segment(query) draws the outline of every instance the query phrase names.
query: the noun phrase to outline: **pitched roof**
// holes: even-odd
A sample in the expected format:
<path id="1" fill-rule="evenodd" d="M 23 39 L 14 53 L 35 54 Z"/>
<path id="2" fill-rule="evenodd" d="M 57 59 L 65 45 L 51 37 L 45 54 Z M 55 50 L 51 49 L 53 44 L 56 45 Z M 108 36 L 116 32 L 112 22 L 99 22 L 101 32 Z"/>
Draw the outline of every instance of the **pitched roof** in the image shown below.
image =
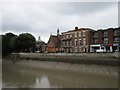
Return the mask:
<path id="1" fill-rule="evenodd" d="M 59 36 L 51 35 L 48 41 L 48 45 L 49 44 L 51 40 L 51 43 L 54 43 L 55 44 L 55 48 L 56 47 L 60 46 L 61 42 Z"/>

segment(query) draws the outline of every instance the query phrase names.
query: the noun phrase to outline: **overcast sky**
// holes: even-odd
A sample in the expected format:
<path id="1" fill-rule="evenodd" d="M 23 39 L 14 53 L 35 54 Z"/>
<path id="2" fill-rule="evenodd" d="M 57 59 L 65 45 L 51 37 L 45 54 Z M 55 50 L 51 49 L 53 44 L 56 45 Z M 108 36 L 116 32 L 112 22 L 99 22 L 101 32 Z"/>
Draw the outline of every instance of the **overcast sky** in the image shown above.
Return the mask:
<path id="1" fill-rule="evenodd" d="M 41 39 L 46 42 L 48 41 L 50 34 L 56 34 L 56 31 L 59 27 L 61 33 L 62 32 L 66 32 L 66 31 L 74 29 L 75 26 L 77 26 L 80 28 L 89 28 L 97 30 L 98 29 L 103 29 L 113 27 L 117 27 L 118 25 L 118 3 L 116 2 L 47 2 L 31 3 L 27 3 L 23 2 L 25 3 L 6 3 L 2 4 L 3 11 L 2 12 L 2 22 L 1 21 L 2 25 L 2 33 L 11 32 L 16 33 L 14 34 L 26 33 L 24 32 L 30 33 L 36 37 L 41 36 Z"/>

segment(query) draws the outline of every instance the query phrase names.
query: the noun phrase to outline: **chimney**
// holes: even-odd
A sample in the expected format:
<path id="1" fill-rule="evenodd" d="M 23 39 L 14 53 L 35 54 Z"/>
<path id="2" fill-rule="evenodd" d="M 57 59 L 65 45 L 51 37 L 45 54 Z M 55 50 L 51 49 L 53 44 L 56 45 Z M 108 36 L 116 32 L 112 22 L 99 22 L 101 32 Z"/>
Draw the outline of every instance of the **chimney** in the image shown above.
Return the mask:
<path id="1" fill-rule="evenodd" d="M 78 27 L 75 27 L 75 30 L 78 30 Z"/>

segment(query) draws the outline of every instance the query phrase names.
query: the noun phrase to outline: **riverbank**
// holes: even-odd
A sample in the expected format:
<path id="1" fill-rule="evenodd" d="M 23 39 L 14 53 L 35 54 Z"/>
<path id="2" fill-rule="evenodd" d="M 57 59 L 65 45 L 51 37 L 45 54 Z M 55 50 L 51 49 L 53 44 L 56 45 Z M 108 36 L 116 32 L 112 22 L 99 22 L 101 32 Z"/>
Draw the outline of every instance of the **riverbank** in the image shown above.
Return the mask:
<path id="1" fill-rule="evenodd" d="M 56 70 L 73 71 L 77 72 L 92 73 L 104 75 L 112 75 L 117 76 L 118 74 L 118 68 L 116 67 L 107 66 L 95 65 L 78 64 L 73 64 L 61 62 L 49 61 L 41 61 L 27 60 L 22 60 L 14 64 L 10 61 L 5 60 L 3 63 L 3 64 L 7 63 L 10 64 L 10 63 L 14 65 L 20 65 L 22 67 L 36 68 L 40 69 L 39 68 L 47 69 Z"/>
<path id="2" fill-rule="evenodd" d="M 111 66 L 118 66 L 118 62 L 120 58 L 119 53 L 120 55 L 120 52 L 117 52 L 113 53 L 75 53 L 77 54 L 71 53 L 17 53 L 19 54 L 15 53 L 14 53 L 8 56 L 6 59 L 10 59 L 14 61 L 14 62 L 18 62 L 16 61 L 13 60 L 29 60 L 44 61 L 50 61 L 61 62 L 75 64 L 83 64 L 92 65 L 96 65 Z"/>
<path id="3" fill-rule="evenodd" d="M 64 70 L 79 71 L 85 72 L 96 73 L 108 75 L 117 75 L 118 73 L 118 67 L 119 53 L 117 52 L 115 53 L 81 53 L 77 54 L 65 53 L 45 53 L 47 54 L 39 53 L 14 53 L 8 56 L 5 61 L 10 62 L 14 64 L 18 64 L 19 65 L 37 68 L 41 68 L 54 69 Z"/>

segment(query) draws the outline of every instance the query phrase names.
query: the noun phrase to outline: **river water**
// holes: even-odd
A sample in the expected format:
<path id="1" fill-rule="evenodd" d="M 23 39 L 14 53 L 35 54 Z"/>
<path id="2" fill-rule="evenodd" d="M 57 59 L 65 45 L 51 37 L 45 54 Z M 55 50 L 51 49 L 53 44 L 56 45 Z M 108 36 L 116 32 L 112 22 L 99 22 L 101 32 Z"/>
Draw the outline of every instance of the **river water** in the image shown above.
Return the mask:
<path id="1" fill-rule="evenodd" d="M 54 69 L 36 68 L 31 67 L 23 66 L 16 64 L 8 63 L 4 63 L 3 65 L 2 82 L 2 87 L 5 88 L 117 88 L 118 86 L 118 80 L 117 76 L 111 75 L 106 75 L 91 73 L 80 72 L 74 71 L 60 70 Z"/>

